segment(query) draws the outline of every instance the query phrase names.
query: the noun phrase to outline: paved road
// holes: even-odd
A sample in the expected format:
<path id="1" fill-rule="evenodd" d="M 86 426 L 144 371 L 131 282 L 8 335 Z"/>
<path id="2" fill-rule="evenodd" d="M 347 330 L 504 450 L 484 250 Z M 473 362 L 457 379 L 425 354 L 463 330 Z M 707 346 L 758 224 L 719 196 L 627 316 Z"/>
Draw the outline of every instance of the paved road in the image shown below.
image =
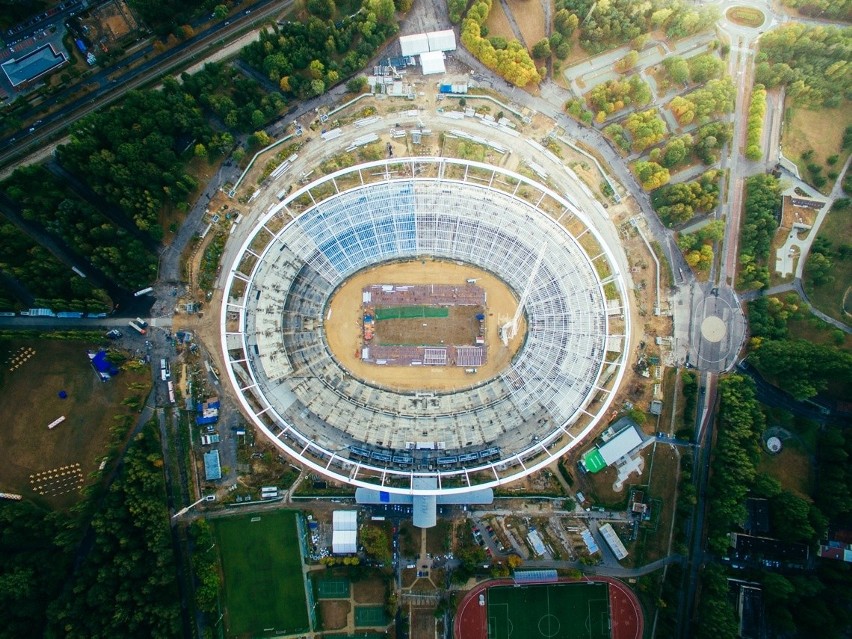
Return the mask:
<path id="1" fill-rule="evenodd" d="M 158 55 L 153 55 L 153 43 L 149 43 L 115 65 L 97 72 L 85 80 L 85 86 L 98 86 L 95 90 L 68 103 L 49 115 L 44 115 L 36 131 L 21 130 L 0 141 L 0 167 L 5 167 L 24 158 L 28 154 L 48 144 L 65 131 L 74 122 L 114 101 L 129 91 L 138 88 L 162 75 L 165 70 L 198 58 L 202 58 L 215 49 L 222 47 L 225 41 L 239 35 L 247 26 L 261 23 L 285 10 L 292 4 L 293 0 L 285 0 L 279 3 L 268 0 L 261 0 L 250 7 L 251 14 L 239 14 L 230 24 L 220 23 L 212 26 L 193 37 Z M 48 98 L 39 108 L 41 111 L 61 103 L 81 88 L 79 84 Z M 149 60 L 133 68 L 129 67 L 152 55 Z"/>

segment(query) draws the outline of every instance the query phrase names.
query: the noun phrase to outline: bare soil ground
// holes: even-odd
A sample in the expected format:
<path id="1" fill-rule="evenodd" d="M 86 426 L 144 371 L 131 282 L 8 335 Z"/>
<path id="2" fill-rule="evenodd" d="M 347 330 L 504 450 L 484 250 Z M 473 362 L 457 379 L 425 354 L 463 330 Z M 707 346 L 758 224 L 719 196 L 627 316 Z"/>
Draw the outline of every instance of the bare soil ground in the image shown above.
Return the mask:
<path id="1" fill-rule="evenodd" d="M 531 47 L 540 40 L 547 36 L 547 29 L 544 11 L 540 0 L 508 0 L 508 3 L 515 19 L 528 46 Z"/>
<path id="2" fill-rule="evenodd" d="M 22 494 L 53 507 L 67 507 L 79 500 L 79 489 L 98 468 L 100 455 L 106 454 L 114 415 L 130 412 L 121 403 L 127 396 L 138 395 L 143 402 L 150 384 L 149 375 L 125 371 L 110 381 L 102 383 L 91 367 L 86 351 L 98 346 L 79 342 L 40 340 L 2 340 L 0 344 L 0 357 L 4 363 L 0 371 L 0 412 L 3 416 L 0 441 L 4 462 L 0 467 L 0 490 Z M 13 371 L 5 360 L 22 348 L 35 352 Z M 49 431 L 47 425 L 64 414 L 66 420 Z M 56 470 L 62 468 L 48 481 L 46 476 L 37 474 Z M 67 400 L 57 397 L 60 390 L 67 391 Z M 139 384 L 140 391 L 128 389 L 130 384 Z"/>
<path id="3" fill-rule="evenodd" d="M 489 36 L 502 36 L 507 40 L 511 40 L 515 38 L 513 31 L 500 2 L 493 2 L 486 25 L 488 28 Z"/>
<path id="4" fill-rule="evenodd" d="M 114 0 L 103 5 L 92 11 L 91 19 L 84 22 L 90 30 L 90 37 L 94 42 L 104 38 L 109 42 L 114 42 L 127 35 L 137 28 L 137 24 L 131 12 L 123 0 Z"/>
<path id="5" fill-rule="evenodd" d="M 359 604 L 384 604 L 385 600 L 385 586 L 384 581 L 374 578 L 364 580 L 355 582 L 352 585 L 354 601 Z"/>
<path id="6" fill-rule="evenodd" d="M 319 602 L 321 623 L 324 630 L 334 630 L 346 628 L 351 605 L 348 600 L 320 600 Z"/>
<path id="7" fill-rule="evenodd" d="M 517 300 L 509 287 L 494 275 L 468 265 L 429 259 L 386 264 L 362 271 L 349 279 L 335 292 L 329 303 L 324 324 L 328 346 L 341 364 L 353 374 L 372 383 L 395 389 L 431 389 L 444 391 L 478 383 L 494 376 L 507 365 L 523 343 L 526 326 L 523 320 L 516 338 L 505 348 L 498 336 L 498 327 L 512 318 L 517 307 Z M 473 374 L 468 374 L 463 367 L 382 367 L 371 365 L 360 360 L 361 332 L 359 320 L 363 288 L 371 283 L 389 281 L 400 284 L 423 284 L 434 282 L 464 285 L 467 278 L 478 278 L 477 284 L 486 290 L 488 303 L 486 325 L 486 343 L 488 347 L 488 361 Z"/>
<path id="8" fill-rule="evenodd" d="M 475 316 L 485 311 L 484 307 L 464 306 L 455 306 L 448 309 L 450 315 L 446 318 L 423 318 L 389 319 L 377 321 L 374 343 L 381 345 L 458 345 L 473 344 L 479 330 L 479 323 Z"/>
<path id="9" fill-rule="evenodd" d="M 436 619 L 434 615 L 435 611 L 435 607 L 411 607 L 411 617 L 410 626 L 412 639 L 433 639 L 436 635 Z"/>

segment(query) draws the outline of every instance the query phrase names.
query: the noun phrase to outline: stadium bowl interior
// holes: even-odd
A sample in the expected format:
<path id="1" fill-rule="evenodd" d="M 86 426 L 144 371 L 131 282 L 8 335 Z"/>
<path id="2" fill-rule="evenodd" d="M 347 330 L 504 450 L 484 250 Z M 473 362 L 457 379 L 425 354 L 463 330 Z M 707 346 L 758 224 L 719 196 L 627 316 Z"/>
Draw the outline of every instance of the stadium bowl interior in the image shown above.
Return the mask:
<path id="1" fill-rule="evenodd" d="M 450 494 L 497 486 L 535 471 L 578 444 L 605 415 L 623 375 L 630 334 L 629 298 L 612 252 L 586 214 L 562 196 L 521 175 L 483 164 L 448 158 L 409 158 L 373 162 L 338 171 L 299 189 L 263 214 L 243 245 L 227 279 L 221 317 L 221 338 L 228 376 L 248 417 L 281 449 L 319 473 L 353 485 L 408 494 Z M 379 263 L 432 257 L 467 263 L 497 275 L 523 300 L 528 333 L 510 364 L 490 379 L 447 392 L 400 392 L 352 376 L 329 350 L 322 325 L 327 302 L 339 285 L 355 273 Z"/>

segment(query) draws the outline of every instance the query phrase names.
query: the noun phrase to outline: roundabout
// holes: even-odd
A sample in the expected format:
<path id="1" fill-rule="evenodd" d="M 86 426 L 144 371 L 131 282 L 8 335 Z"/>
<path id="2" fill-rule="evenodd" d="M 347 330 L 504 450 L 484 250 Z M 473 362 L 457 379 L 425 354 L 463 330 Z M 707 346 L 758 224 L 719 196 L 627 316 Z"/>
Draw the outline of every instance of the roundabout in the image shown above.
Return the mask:
<path id="1" fill-rule="evenodd" d="M 581 442 L 606 415 L 624 373 L 630 338 L 629 300 L 615 254 L 583 211 L 558 194 L 520 174 L 474 162 L 444 158 L 407 158 L 373 162 L 334 172 L 298 190 L 263 215 L 243 243 L 227 280 L 220 321 L 226 373 L 246 414 L 277 447 L 315 471 L 350 485 L 412 495 L 465 493 L 510 482 L 542 468 Z M 335 343 L 335 335 L 360 324 L 356 312 L 335 312 L 334 293 L 377 266 L 402 271 L 371 276 L 356 286 L 404 284 L 406 268 L 416 267 L 421 281 L 458 286 L 481 279 L 490 287 L 486 324 L 490 360 L 472 374 L 445 359 L 385 370 L 386 380 L 354 358 L 357 349 Z M 448 275 L 448 263 L 458 272 Z"/>

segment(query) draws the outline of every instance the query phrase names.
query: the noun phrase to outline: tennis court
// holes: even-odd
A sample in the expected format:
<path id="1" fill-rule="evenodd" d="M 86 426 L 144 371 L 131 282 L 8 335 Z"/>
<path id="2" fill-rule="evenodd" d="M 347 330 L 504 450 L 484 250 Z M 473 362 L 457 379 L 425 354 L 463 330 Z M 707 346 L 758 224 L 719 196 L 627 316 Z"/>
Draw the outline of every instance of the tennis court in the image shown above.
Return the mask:
<path id="1" fill-rule="evenodd" d="M 327 577 L 325 578 L 319 578 L 315 580 L 315 588 L 318 599 L 331 599 L 348 598 L 350 595 L 350 583 L 348 579 L 344 577 Z"/>
<path id="2" fill-rule="evenodd" d="M 375 317 L 376 321 L 391 319 L 435 318 L 447 318 L 449 315 L 449 307 L 425 306 L 415 306 L 383 307 L 375 309 Z"/>
<path id="3" fill-rule="evenodd" d="M 384 606 L 355 606 L 355 627 L 369 627 L 386 626 L 388 622 L 385 613 Z"/>
<path id="4" fill-rule="evenodd" d="M 296 522 L 297 513 L 293 511 L 274 512 L 211 520 L 214 527 L 224 578 L 226 625 L 228 636 L 248 634 L 255 636 L 301 632 L 309 630 L 306 596 Z"/>
<path id="5" fill-rule="evenodd" d="M 488 588 L 487 593 L 488 639 L 554 639 L 610 639 L 610 620 L 608 584 L 603 582 L 576 582 L 556 584 L 528 586 L 503 586 Z"/>

